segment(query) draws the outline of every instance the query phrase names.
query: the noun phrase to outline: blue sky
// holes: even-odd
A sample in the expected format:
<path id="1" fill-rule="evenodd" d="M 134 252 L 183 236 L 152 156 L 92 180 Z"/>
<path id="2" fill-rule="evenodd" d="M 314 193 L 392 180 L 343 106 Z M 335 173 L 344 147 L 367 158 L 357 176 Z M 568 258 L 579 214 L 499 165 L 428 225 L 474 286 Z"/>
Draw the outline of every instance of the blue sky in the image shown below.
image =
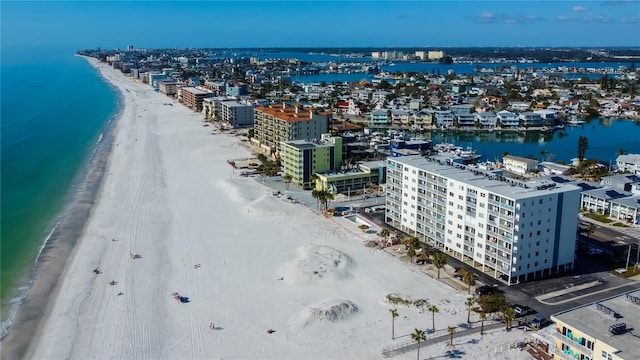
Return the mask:
<path id="1" fill-rule="evenodd" d="M 4 1 L 0 3 L 2 46 L 70 46 L 76 48 L 123 48 L 130 44 L 139 48 L 180 47 L 440 47 L 477 46 L 640 46 L 640 0 L 564 1 L 456 1 L 216 1 L 180 2 L 158 1 L 78 1 L 58 2 Z"/>

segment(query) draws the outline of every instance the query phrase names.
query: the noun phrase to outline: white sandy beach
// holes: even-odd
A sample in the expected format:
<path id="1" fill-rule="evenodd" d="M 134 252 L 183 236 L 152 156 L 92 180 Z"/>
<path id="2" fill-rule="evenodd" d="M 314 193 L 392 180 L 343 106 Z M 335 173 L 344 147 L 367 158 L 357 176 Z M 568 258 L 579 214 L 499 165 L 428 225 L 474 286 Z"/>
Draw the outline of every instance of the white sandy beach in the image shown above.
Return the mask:
<path id="1" fill-rule="evenodd" d="M 108 66 L 89 60 L 124 94 L 125 108 L 118 123 L 107 176 L 92 215 L 63 275 L 57 296 L 26 357 L 38 359 L 308 359 L 363 359 L 382 358 L 382 349 L 396 342 L 407 342 L 415 328 L 431 329 L 431 314 L 384 303 L 383 298 L 393 292 L 427 300 L 441 309 L 435 320 L 437 330 L 466 323 L 465 293 L 457 292 L 383 252 L 362 246 L 362 237 L 304 207 L 273 195 L 270 189 L 251 178 L 234 176 L 227 160 L 250 156 L 237 137 L 219 133 L 212 135 L 212 127 L 202 127 L 202 115 L 194 113 L 146 85 L 133 82 Z M 495 353 L 495 349 L 525 338 L 523 331 L 492 330 L 488 336 L 470 335 L 453 342 L 460 358 L 489 359 L 528 359 L 527 353 L 515 349 Z M 421 348 L 421 358 L 446 357 L 451 349 L 443 343 Z M 397 307 L 400 315 L 395 322 L 396 341 L 391 340 L 391 317 L 388 309 Z M 174 291 L 190 298 L 191 302 L 182 304 L 173 298 Z M 398 359 L 416 359 L 415 350 L 394 357 Z M 132 252 L 142 255 L 141 259 L 131 259 Z M 104 272 L 93 274 L 94 267 Z"/>

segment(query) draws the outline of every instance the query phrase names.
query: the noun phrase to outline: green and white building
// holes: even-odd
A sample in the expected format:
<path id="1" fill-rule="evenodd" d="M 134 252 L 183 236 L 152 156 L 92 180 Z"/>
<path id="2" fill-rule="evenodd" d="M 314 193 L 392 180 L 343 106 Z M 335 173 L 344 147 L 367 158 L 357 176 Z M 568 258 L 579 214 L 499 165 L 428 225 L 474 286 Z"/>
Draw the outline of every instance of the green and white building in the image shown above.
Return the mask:
<path id="1" fill-rule="evenodd" d="M 342 162 L 342 138 L 338 136 L 333 136 L 330 134 L 322 134 L 321 139 L 314 139 L 294 140 L 281 142 L 281 157 L 283 168 L 283 175 L 290 175 L 292 178 L 291 182 L 303 188 L 308 188 L 313 187 L 313 174 L 327 172 L 331 172 L 340 170 Z"/>

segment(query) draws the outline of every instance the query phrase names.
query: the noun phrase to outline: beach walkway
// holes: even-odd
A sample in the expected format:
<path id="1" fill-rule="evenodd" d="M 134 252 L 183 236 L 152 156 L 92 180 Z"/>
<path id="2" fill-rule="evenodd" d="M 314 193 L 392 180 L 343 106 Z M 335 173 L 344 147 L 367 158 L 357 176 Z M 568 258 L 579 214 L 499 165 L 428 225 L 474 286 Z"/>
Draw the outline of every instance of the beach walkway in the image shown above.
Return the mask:
<path id="1" fill-rule="evenodd" d="M 412 351 L 417 349 L 418 345 L 414 340 L 407 341 L 395 344 L 385 347 L 382 351 L 383 357 L 388 358 Z M 431 338 L 421 342 L 421 348 L 425 347 L 446 341 L 450 341 L 450 335 L 447 332 L 443 335 Z M 480 332 L 481 326 L 476 326 L 463 331 L 457 331 L 454 336 L 454 341 L 456 337 L 464 336 Z M 483 326 L 486 333 L 486 331 L 500 328 L 505 326 L 504 323 L 499 322 Z"/>

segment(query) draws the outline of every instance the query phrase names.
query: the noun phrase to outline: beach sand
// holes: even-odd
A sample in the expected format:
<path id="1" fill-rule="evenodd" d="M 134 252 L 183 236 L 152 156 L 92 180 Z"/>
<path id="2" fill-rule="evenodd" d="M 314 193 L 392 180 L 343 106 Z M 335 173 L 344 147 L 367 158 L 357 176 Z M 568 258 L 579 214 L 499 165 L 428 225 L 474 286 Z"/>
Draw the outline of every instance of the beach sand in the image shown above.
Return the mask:
<path id="1" fill-rule="evenodd" d="M 449 326 L 466 324 L 465 293 L 456 291 L 382 251 L 363 246 L 363 238 L 310 209 L 272 194 L 272 190 L 255 180 L 234 174 L 226 160 L 250 156 L 237 137 L 202 126 L 203 115 L 194 113 L 144 84 L 136 83 L 104 64 L 88 59 L 102 74 L 122 92 L 125 106 L 115 131 L 115 142 L 98 200 L 61 280 L 55 297 L 25 357 L 37 359 L 205 359 L 222 358 L 287 359 L 361 359 L 382 358 L 382 349 L 395 343 L 407 342 L 415 328 L 431 329 L 431 314 L 414 307 L 391 305 L 383 300 L 390 292 L 427 300 L 441 309 L 435 318 L 439 334 Z M 484 337 L 470 335 L 470 341 L 456 343 L 455 349 L 476 359 L 528 358 L 515 349 L 497 353 L 495 349 L 523 338 L 522 331 L 496 331 Z M 449 350 L 443 343 L 420 349 L 421 358 L 445 356 Z M 390 308 L 397 308 L 400 315 L 395 321 L 396 341 L 392 340 Z M 174 292 L 191 299 L 183 304 L 173 297 Z M 415 350 L 395 357 L 415 359 Z"/>

